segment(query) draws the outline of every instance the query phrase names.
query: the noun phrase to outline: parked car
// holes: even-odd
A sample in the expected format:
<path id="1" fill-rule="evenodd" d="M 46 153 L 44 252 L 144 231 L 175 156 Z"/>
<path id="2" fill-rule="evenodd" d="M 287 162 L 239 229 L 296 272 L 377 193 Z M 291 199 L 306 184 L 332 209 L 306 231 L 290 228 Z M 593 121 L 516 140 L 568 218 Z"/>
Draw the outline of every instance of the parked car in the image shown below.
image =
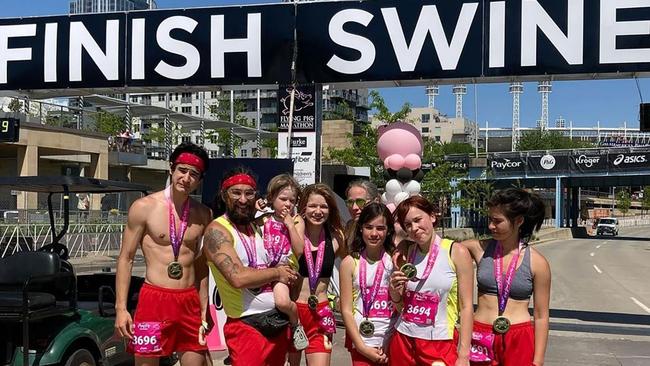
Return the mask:
<path id="1" fill-rule="evenodd" d="M 596 229 L 596 234 L 600 236 L 606 234 L 617 236 L 619 232 L 618 226 L 618 222 L 617 218 L 609 217 L 601 218 L 597 221 Z"/>

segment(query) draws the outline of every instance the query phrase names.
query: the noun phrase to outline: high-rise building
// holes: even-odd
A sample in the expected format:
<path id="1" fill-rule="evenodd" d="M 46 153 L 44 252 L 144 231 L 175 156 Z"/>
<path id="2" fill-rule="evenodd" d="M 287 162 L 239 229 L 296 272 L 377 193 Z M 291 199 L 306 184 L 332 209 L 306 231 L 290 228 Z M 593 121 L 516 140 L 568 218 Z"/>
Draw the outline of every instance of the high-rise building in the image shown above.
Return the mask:
<path id="1" fill-rule="evenodd" d="M 155 0 L 70 0 L 69 14 L 96 13 L 100 13 L 120 11 L 143 10 L 148 9 L 152 9 L 157 7 Z"/>

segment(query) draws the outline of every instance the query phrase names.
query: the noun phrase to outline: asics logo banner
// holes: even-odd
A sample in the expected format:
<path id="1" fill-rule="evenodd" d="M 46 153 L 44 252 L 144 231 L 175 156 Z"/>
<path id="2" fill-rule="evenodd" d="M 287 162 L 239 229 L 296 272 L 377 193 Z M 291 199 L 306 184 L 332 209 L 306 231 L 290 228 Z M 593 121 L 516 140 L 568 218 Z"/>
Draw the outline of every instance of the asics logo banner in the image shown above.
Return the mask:
<path id="1" fill-rule="evenodd" d="M 619 154 L 615 159 L 613 162 L 613 166 L 617 166 L 621 164 L 628 164 L 643 163 L 647 162 L 646 156 L 644 155 L 629 155 Z"/>
<path id="2" fill-rule="evenodd" d="M 577 165 L 578 164 L 584 165 L 584 166 L 589 168 L 596 164 L 600 162 L 601 157 L 597 156 L 589 156 L 589 157 L 583 154 L 583 155 L 578 156 L 575 161 Z"/>

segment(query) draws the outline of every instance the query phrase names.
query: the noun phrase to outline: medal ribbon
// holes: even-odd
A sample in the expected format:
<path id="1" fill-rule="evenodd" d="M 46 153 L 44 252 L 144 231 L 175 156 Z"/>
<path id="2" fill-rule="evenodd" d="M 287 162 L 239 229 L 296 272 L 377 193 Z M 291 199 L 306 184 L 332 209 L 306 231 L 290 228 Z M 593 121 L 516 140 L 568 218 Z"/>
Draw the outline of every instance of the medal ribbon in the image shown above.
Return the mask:
<path id="1" fill-rule="evenodd" d="M 421 278 L 415 278 L 421 280 L 426 280 L 430 274 L 434 265 L 439 252 L 439 246 L 442 240 L 436 233 L 434 241 L 431 246 L 430 244 L 429 255 L 428 260 L 423 274 Z M 414 263 L 416 253 L 418 250 L 417 246 L 413 251 L 410 256 L 409 262 Z"/>
<path id="2" fill-rule="evenodd" d="M 494 254 L 494 270 L 497 287 L 499 315 L 503 314 L 505 310 L 515 273 L 516 268 L 520 254 L 524 245 L 522 240 L 520 241 L 516 254 L 514 254 L 507 270 L 504 284 L 503 271 L 503 247 L 501 243 L 497 242 Z"/>
<path id="3" fill-rule="evenodd" d="M 282 240 L 277 247 L 272 239 L 268 234 L 264 236 L 268 236 L 270 242 L 267 249 L 271 257 L 268 266 L 271 267 L 275 267 L 279 261 L 283 254 L 285 254 L 287 247 Z M 271 233 L 271 228 L 275 222 L 276 223 L 284 226 L 284 223 L 275 220 L 272 216 L 266 221 L 264 231 L 266 233 Z"/>
<path id="4" fill-rule="evenodd" d="M 248 267 L 257 268 L 258 263 L 257 262 L 257 252 L 255 246 L 255 233 L 254 229 L 252 237 L 248 235 L 244 236 L 236 227 L 234 223 L 226 216 L 227 219 L 233 227 L 237 233 L 239 238 L 240 239 L 245 250 L 247 255 L 248 261 Z"/>
<path id="5" fill-rule="evenodd" d="M 367 260 L 365 254 L 365 250 L 361 253 L 359 261 L 359 280 L 363 306 L 363 317 L 367 319 L 370 310 L 374 302 L 379 289 L 384 271 L 383 256 L 384 258 L 384 250 L 382 249 L 378 266 L 374 277 L 374 281 L 370 290 L 367 289 L 367 283 L 366 272 Z"/>
<path id="6" fill-rule="evenodd" d="M 188 197 L 183 205 L 182 212 L 180 219 L 180 232 L 177 233 L 176 226 L 176 222 L 174 214 L 174 204 L 171 198 L 171 185 L 164 191 L 168 207 L 169 223 L 169 234 L 174 256 L 174 261 L 178 260 L 180 249 L 184 235 L 188 226 L 189 215 L 190 211 L 190 199 Z"/>
<path id="7" fill-rule="evenodd" d="M 325 247 L 325 229 L 323 228 L 320 233 L 318 246 L 317 253 L 316 264 L 314 265 L 311 249 L 312 244 L 310 239 L 308 235 L 305 235 L 304 255 L 307 263 L 309 278 L 309 284 L 311 292 L 314 293 L 316 288 L 317 282 L 322 269 Z"/>

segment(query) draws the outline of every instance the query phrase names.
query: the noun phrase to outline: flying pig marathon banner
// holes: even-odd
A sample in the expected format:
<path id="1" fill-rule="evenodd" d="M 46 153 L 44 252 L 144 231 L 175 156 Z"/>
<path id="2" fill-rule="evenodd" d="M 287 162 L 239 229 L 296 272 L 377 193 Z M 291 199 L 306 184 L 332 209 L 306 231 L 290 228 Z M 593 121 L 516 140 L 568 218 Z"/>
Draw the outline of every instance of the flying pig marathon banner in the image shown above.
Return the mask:
<path id="1" fill-rule="evenodd" d="M 364 82 L 368 86 L 377 86 L 384 82 L 404 81 L 408 84 L 427 84 L 432 80 L 454 82 L 472 78 L 477 82 L 529 79 L 552 76 L 556 80 L 601 77 L 629 77 L 650 72 L 650 3 L 646 0 L 629 1 L 613 0 L 586 1 L 582 0 L 491 1 L 485 0 L 429 0 L 415 1 L 377 0 L 371 1 L 308 2 L 166 10 L 64 16 L 0 19 L 0 90 L 84 88 L 97 90 L 145 91 L 145 87 L 196 87 L 253 85 L 257 87 L 304 83 Z M 295 77 L 292 81 L 292 65 L 296 60 Z"/>

